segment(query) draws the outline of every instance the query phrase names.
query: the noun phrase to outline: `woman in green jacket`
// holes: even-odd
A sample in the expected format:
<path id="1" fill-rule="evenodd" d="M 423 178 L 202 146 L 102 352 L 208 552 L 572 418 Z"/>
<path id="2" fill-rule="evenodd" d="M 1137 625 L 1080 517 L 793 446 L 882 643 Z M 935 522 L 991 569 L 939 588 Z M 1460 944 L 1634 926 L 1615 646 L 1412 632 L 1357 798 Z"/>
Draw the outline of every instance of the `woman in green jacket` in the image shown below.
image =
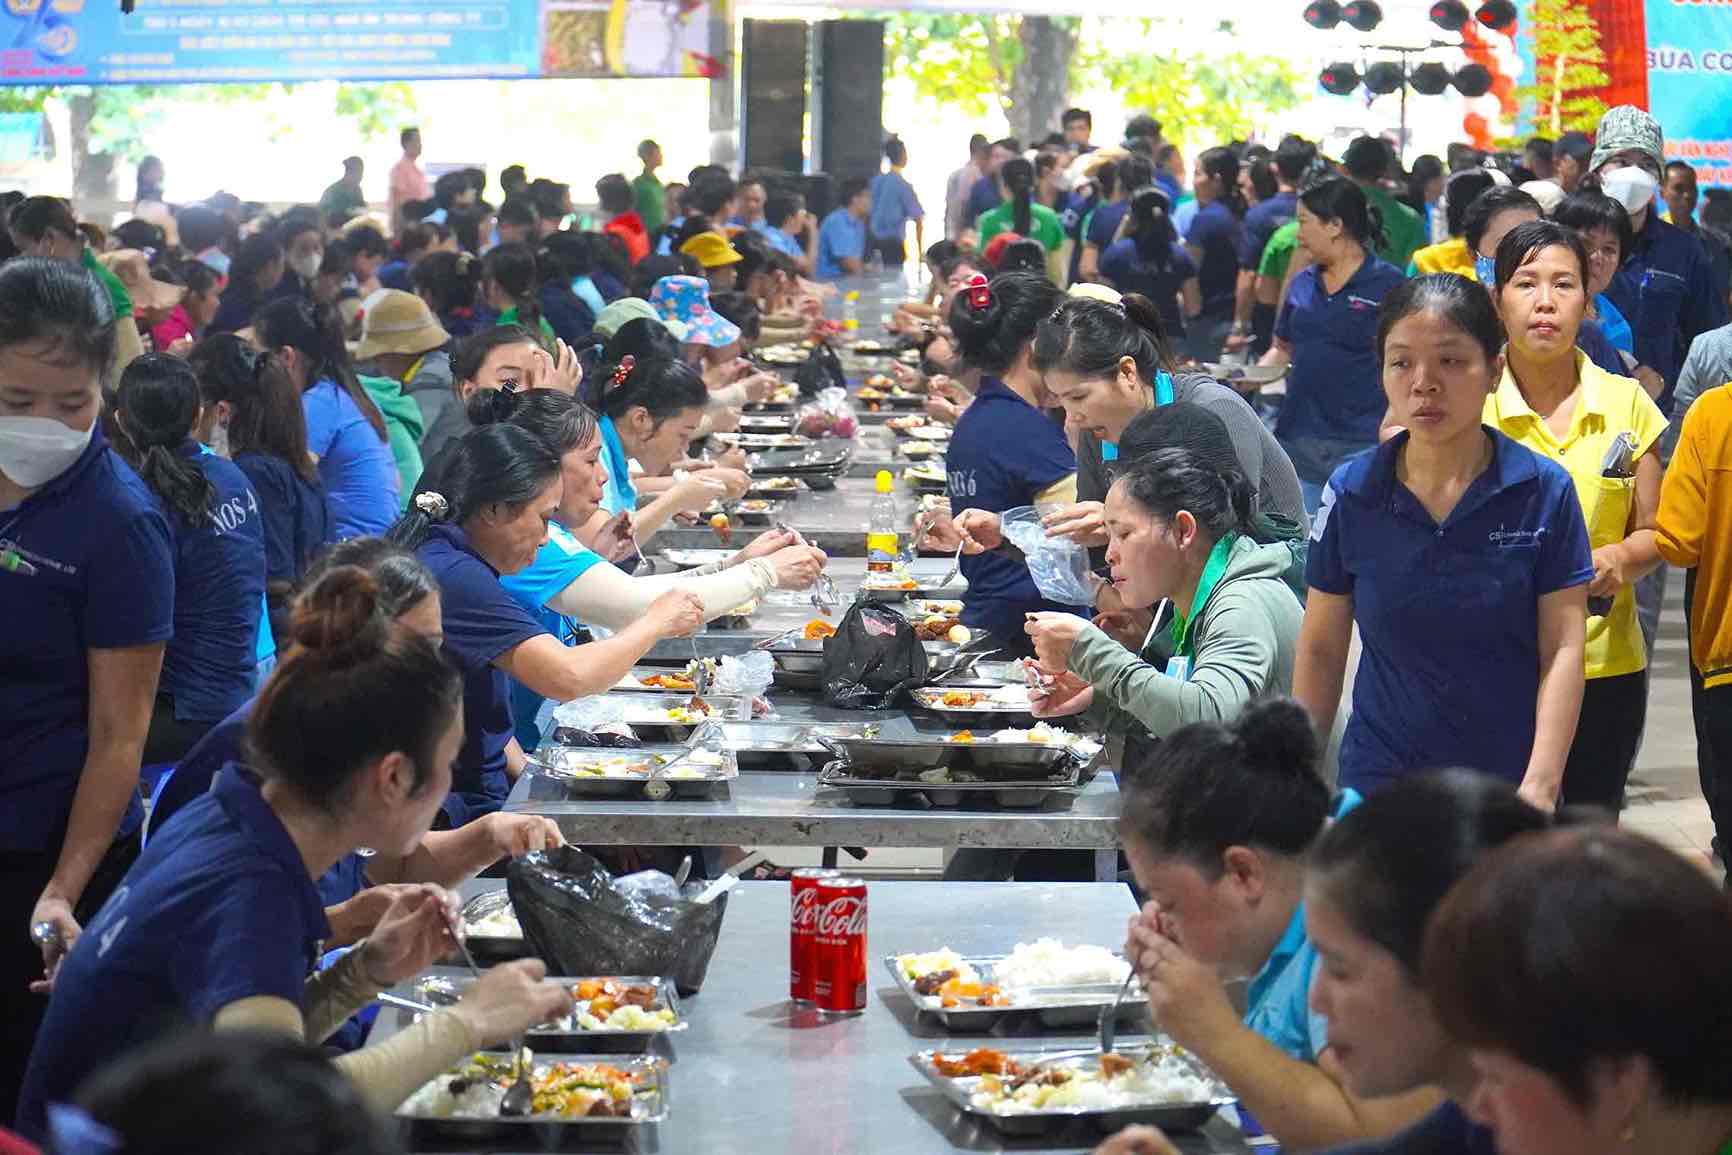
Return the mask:
<path id="1" fill-rule="evenodd" d="M 1159 738 L 1188 723 L 1232 721 L 1252 700 L 1290 691 L 1302 608 L 1284 577 L 1294 558 L 1289 543 L 1261 545 L 1251 538 L 1253 493 L 1236 466 L 1230 437 L 1217 416 L 1178 402 L 1140 417 L 1125 437 L 1127 452 L 1104 505 L 1111 580 L 1128 612 L 1155 607 L 1154 626 L 1136 653 L 1101 628 L 1115 624 L 1107 614 L 1093 624 L 1062 614 L 1030 614 L 1027 627 L 1043 672 L 1055 679 L 1035 697 L 1037 716 L 1087 715 L 1085 727 L 1139 738 L 1142 731 Z"/>

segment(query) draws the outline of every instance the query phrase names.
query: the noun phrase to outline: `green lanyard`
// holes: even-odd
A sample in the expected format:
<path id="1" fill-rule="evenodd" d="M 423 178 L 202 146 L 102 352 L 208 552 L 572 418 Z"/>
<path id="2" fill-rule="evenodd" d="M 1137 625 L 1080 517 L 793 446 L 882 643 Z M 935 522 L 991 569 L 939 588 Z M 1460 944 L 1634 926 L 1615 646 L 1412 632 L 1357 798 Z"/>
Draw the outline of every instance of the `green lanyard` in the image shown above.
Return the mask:
<path id="1" fill-rule="evenodd" d="M 1192 604 L 1192 614 L 1188 617 L 1175 610 L 1170 634 L 1176 656 L 1190 657 L 1192 640 L 1189 629 L 1227 568 L 1230 555 L 1239 535 L 1230 532 L 1217 541 L 1205 563 Z"/>

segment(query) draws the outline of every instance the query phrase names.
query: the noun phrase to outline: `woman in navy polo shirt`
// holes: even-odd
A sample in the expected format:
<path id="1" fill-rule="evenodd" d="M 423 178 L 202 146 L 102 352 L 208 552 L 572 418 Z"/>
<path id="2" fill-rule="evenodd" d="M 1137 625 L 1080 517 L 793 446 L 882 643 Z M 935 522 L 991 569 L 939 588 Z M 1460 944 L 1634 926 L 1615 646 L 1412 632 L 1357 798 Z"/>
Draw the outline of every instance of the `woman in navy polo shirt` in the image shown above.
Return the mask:
<path id="1" fill-rule="evenodd" d="M 314 878 L 362 845 L 404 855 L 415 849 L 439 810 L 462 735 L 460 678 L 429 641 L 397 625 L 380 612 L 376 585 L 363 570 L 335 568 L 297 605 L 291 648 L 262 689 L 247 731 L 259 781 L 235 768 L 156 837 L 64 962 L 20 1097 L 19 1123 L 26 1136 L 41 1137 L 49 1104 L 67 1099 L 105 1061 L 181 1025 L 260 1030 L 319 1042 L 378 992 L 414 975 L 451 949 L 456 897 L 432 884 L 398 891 L 369 937 L 334 966 L 307 978 L 329 929 Z M 456 1007 L 423 1018 L 399 1039 L 335 1060 L 377 1108 L 388 1110 L 449 1063 L 570 1007 L 569 995 L 541 978 L 543 965 L 533 960 L 494 967 Z"/>
<path id="2" fill-rule="evenodd" d="M 288 603 L 326 539 L 327 510 L 316 466 L 307 451 L 305 422 L 299 395 L 279 363 L 230 333 L 201 340 L 187 358 L 198 379 L 204 410 L 195 436 L 219 455 L 228 457 L 250 482 L 257 497 L 264 533 L 267 602 L 273 635 L 288 636 Z"/>
<path id="3" fill-rule="evenodd" d="M 1382 227 L 1360 186 L 1343 177 L 1329 175 L 1302 190 L 1297 211 L 1301 241 L 1315 262 L 1295 277 L 1277 322 L 1274 345 L 1260 363 L 1290 366 L 1275 433 L 1298 473 L 1308 512 L 1316 512 L 1324 484 L 1341 461 L 1376 444 L 1384 404 L 1374 343 L 1380 302 L 1404 279 L 1402 273 L 1375 254 Z"/>
<path id="4" fill-rule="evenodd" d="M 400 509 L 400 478 L 388 443 L 384 417 L 357 379 L 350 364 L 340 324 L 329 306 L 315 306 L 299 299 L 280 299 L 261 309 L 255 323 L 259 344 L 274 355 L 301 393 L 308 449 L 316 459 L 327 505 L 327 544 L 360 535 L 381 533 L 392 525 Z"/>
<path id="5" fill-rule="evenodd" d="M 1364 645 L 1339 761 L 1339 783 L 1369 793 L 1415 770 L 1462 765 L 1520 784 L 1523 797 L 1549 811 L 1556 801 L 1583 694 L 1586 588 L 1595 576 L 1582 510 L 1568 472 L 1482 424 L 1485 402 L 1501 377 L 1504 333 L 1488 292 L 1462 277 L 1440 273 L 1406 282 L 1386 298 L 1375 338 L 1388 406 L 1402 433 L 1339 467 L 1324 490 L 1307 559 L 1308 594 L 1293 689 L 1324 733 L 1330 732 L 1337 712 L 1354 624 Z"/>
<path id="6" fill-rule="evenodd" d="M 1242 223 L 1247 207 L 1238 187 L 1239 161 L 1230 149 L 1219 147 L 1203 151 L 1196 160 L 1192 186 L 1199 207 L 1185 234 L 1185 247 L 1197 268 L 1202 297 L 1202 312 L 1190 323 L 1186 351 L 1198 363 L 1217 360 L 1232 325 L 1238 277 L 1238 254 Z"/>
<path id="7" fill-rule="evenodd" d="M 500 808 L 525 759 L 513 736 L 509 681 L 513 677 L 534 692 L 561 702 L 608 689 L 621 675 L 614 663 L 599 663 L 595 647 L 568 648 L 500 585 L 500 575 L 518 572 L 533 563 L 547 539 L 563 493 L 560 457 L 533 435 L 512 425 L 494 425 L 472 431 L 454 443 L 390 536 L 393 542 L 414 551 L 441 584 L 444 649 L 463 673 L 465 733 L 445 811 L 454 827 Z M 663 637 L 692 633 L 703 622 L 701 602 L 683 594 L 600 644 L 620 654 L 626 670 Z"/>
<path id="8" fill-rule="evenodd" d="M 61 951 L 31 942 L 31 927 L 49 921 L 68 944 L 105 899 L 136 853 L 142 811 L 136 788 L 166 641 L 174 629 L 174 554 L 172 533 L 152 493 L 112 450 L 97 423 L 103 382 L 115 355 L 115 318 L 102 284 L 74 265 L 45 258 L 19 258 L 0 266 L 0 604 L 6 608 L 0 637 L 0 874 L 0 1119 L 10 1119 L 18 1083 L 46 1003 L 30 986 L 59 963 Z"/>
<path id="9" fill-rule="evenodd" d="M 178 761 L 204 733 L 251 697 L 257 680 L 257 636 L 265 589 L 265 530 L 256 493 L 238 466 L 204 449 L 189 436 L 200 415 L 199 382 L 187 362 L 162 354 L 146 354 L 127 367 L 118 386 L 116 418 L 138 454 L 136 470 L 160 501 L 175 532 L 175 629 L 166 649 L 157 701 L 144 755 L 146 765 Z"/>
<path id="10" fill-rule="evenodd" d="M 1436 1101 L 1430 1093 L 1375 1102 L 1356 1100 L 1321 1058 L 1328 1046 L 1327 1025 L 1308 1005 L 1319 958 L 1307 935 L 1304 887 L 1307 855 L 1330 821 L 1348 815 L 1361 800 L 1351 789 L 1333 797 L 1319 771 L 1320 748 L 1303 710 L 1290 699 L 1272 699 L 1251 706 L 1232 723 L 1194 723 L 1175 731 L 1125 774 L 1120 836 L 1146 905 L 1131 921 L 1126 949 L 1148 993 L 1151 1012 L 1164 1033 L 1215 1070 L 1257 1122 L 1287 1149 L 1314 1150 L 1393 1130 L 1415 1120 Z M 1234 1009 L 1225 984 L 1248 980 L 1243 1014 Z"/>
<path id="11" fill-rule="evenodd" d="M 1187 320 L 1199 316 L 1204 304 L 1196 264 L 1179 240 L 1171 220 L 1165 193 L 1152 188 L 1139 191 L 1131 200 L 1125 235 L 1111 244 L 1100 259 L 1100 274 L 1122 293 L 1142 295 L 1155 303 L 1167 334 L 1184 340 Z"/>
<path id="12" fill-rule="evenodd" d="M 588 625 L 621 632 L 646 615 L 654 617 L 683 602 L 682 592 L 699 598 L 706 620 L 759 599 L 771 589 L 806 589 L 816 580 L 826 560 L 823 551 L 797 542 L 792 531 L 769 530 L 727 560 L 696 569 L 656 576 L 630 576 L 582 543 L 573 531 L 587 524 L 598 507 L 606 471 L 601 462 L 601 438 L 594 414 L 575 399 L 550 390 L 497 391 L 480 395 L 470 407 L 477 426 L 508 423 L 530 432 L 560 456 L 564 487 L 555 520 L 548 525 L 548 538 L 529 567 L 501 577 L 501 585 L 567 646 L 588 642 Z M 517 738 L 525 750 L 533 750 L 541 738 L 536 722 L 545 697 L 514 681 L 512 702 Z M 608 640 L 585 646 L 584 654 L 623 678 L 639 654 Z"/>
<path id="13" fill-rule="evenodd" d="M 989 282 L 977 275 L 954 297 L 949 320 L 963 365 L 981 374 L 975 398 L 958 421 L 946 455 L 951 513 L 965 535 L 974 524 L 995 537 L 998 515 L 1008 510 L 1040 504 L 1069 505 L 1076 501 L 1076 458 L 1059 425 L 1043 410 L 1051 402 L 1038 371 L 1032 366 L 1032 345 L 1037 326 L 1064 301 L 1064 294 L 1038 273 L 1008 273 Z M 1031 652 L 1024 626 L 1026 613 L 1048 609 L 1088 615 L 1089 608 L 1044 600 L 1024 562 L 995 552 L 965 554 L 960 564 L 968 583 L 961 620 L 1012 653 Z"/>

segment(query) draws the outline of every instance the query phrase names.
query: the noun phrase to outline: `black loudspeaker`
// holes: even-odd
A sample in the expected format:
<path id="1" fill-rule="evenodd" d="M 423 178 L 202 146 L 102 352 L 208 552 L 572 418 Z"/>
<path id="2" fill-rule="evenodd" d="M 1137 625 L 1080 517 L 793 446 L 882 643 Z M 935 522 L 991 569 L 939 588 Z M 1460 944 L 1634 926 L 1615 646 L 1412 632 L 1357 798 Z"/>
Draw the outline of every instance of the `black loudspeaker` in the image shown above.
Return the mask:
<path id="1" fill-rule="evenodd" d="M 882 110 L 884 71 L 883 24 L 877 20 L 860 19 L 819 22 L 814 83 L 814 149 L 821 169 L 839 181 L 852 177 L 870 178 L 880 171 L 883 141 Z"/>
<path id="2" fill-rule="evenodd" d="M 743 48 L 741 74 L 743 100 L 742 121 L 743 169 L 772 169 L 799 172 L 804 169 L 804 143 L 809 27 L 804 21 L 747 20 L 743 21 Z"/>

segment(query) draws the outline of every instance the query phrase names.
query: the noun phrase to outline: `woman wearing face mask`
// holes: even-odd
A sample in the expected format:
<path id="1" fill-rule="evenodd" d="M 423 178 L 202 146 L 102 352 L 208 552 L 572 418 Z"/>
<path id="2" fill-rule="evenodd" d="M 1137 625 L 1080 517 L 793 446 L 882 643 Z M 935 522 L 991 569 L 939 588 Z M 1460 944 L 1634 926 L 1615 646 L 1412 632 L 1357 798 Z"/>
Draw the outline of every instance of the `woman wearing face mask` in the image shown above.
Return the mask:
<path id="1" fill-rule="evenodd" d="M 307 216 L 291 216 L 277 229 L 277 239 L 283 250 L 286 267 L 280 281 L 270 292 L 271 297 L 294 297 L 311 301 L 325 257 L 324 234 L 317 220 Z"/>
<path id="2" fill-rule="evenodd" d="M 107 896 L 135 854 L 142 813 L 136 787 L 166 641 L 174 628 L 174 550 L 172 529 L 153 494 L 110 448 L 98 422 L 103 382 L 114 360 L 115 318 L 101 283 L 68 262 L 19 257 L 0 267 L 0 540 L 0 604 L 5 604 L 7 628 L 0 633 L 0 736 L 8 755 L 0 772 L 0 1055 L 0 1116 L 8 1118 L 46 1000 L 29 988 L 62 957 L 60 948 L 32 943 L 31 927 L 49 921 L 68 946 Z"/>
<path id="3" fill-rule="evenodd" d="M 1108 495 L 1104 510 L 1109 539 L 1106 556 L 1119 604 L 1132 611 L 1148 610 L 1165 601 L 1173 609 L 1164 638 L 1143 655 L 1126 649 L 1097 626 L 1069 614 L 1032 614 L 1026 628 L 1044 672 L 1061 677 L 1034 703 L 1036 716 L 1061 716 L 1089 710 L 1090 727 L 1121 733 L 1138 725 L 1157 739 L 1190 722 L 1231 720 L 1256 698 L 1290 691 L 1295 647 L 1302 614 L 1298 600 L 1283 578 L 1294 557 L 1284 544 L 1259 545 L 1252 536 L 1252 497 L 1249 485 L 1233 466 L 1231 444 L 1217 419 L 1197 407 L 1175 405 L 1159 412 L 1168 422 L 1189 424 L 1187 442 L 1210 451 L 1208 459 L 1190 448 L 1165 448 L 1127 460 Z"/>
<path id="4" fill-rule="evenodd" d="M 175 532 L 175 630 L 166 648 L 157 700 L 144 753 L 145 764 L 175 762 L 206 732 L 253 694 L 258 660 L 257 635 L 266 577 L 264 529 L 257 496 L 245 474 L 234 464 L 206 450 L 190 436 L 199 421 L 201 406 L 198 379 L 186 362 L 163 354 L 146 354 L 128 367 L 120 382 L 116 417 L 139 455 L 134 466 L 168 513 Z"/>
<path id="5" fill-rule="evenodd" d="M 110 369 L 115 376 L 145 349 L 133 319 L 134 309 L 130 296 L 117 277 L 100 264 L 85 238 L 68 202 L 55 197 L 39 196 L 26 199 L 14 206 L 7 219 L 11 239 L 20 256 L 40 256 L 80 266 L 98 280 L 110 300 L 113 313 L 122 322 L 117 326 L 115 360 Z"/>
<path id="6" fill-rule="evenodd" d="M 314 878 L 361 845 L 406 854 L 419 843 L 440 807 L 461 736 L 460 678 L 428 641 L 393 623 L 378 610 L 376 583 L 361 569 L 331 570 L 297 607 L 291 649 L 260 692 L 249 726 L 250 771 L 228 766 L 216 786 L 158 834 L 62 968 L 21 1096 L 20 1121 L 26 1135 L 42 1136 L 48 1104 L 66 1099 L 112 1052 L 118 1039 L 134 1045 L 149 1041 L 171 1024 L 188 1021 L 220 1030 L 249 1029 L 320 1041 L 375 994 L 415 975 L 451 949 L 456 898 L 435 885 L 399 891 L 368 938 L 334 967 L 307 978 L 327 926 Z M 387 1111 L 453 1061 L 570 1008 L 570 997 L 556 984 L 542 983 L 542 964 L 529 960 L 494 967 L 453 1007 L 427 1016 L 386 1044 L 334 1060 L 362 1089 L 373 1109 Z"/>
<path id="7" fill-rule="evenodd" d="M 1097 549 L 1107 542 L 1101 515 L 1120 436 L 1139 414 L 1176 402 L 1198 405 L 1221 419 L 1231 437 L 1240 470 L 1256 491 L 1258 510 L 1305 524 L 1304 506 L 1293 465 L 1268 429 L 1240 395 L 1206 375 L 1177 371 L 1164 338 L 1157 308 L 1144 297 L 1129 293 L 1118 303 L 1072 297 L 1039 325 L 1034 346 L 1034 364 L 1055 401 L 1064 407 L 1068 424 L 1077 431 L 1078 505 L 1048 517 L 1048 531 Z"/>
<path id="8" fill-rule="evenodd" d="M 688 593 L 673 593 L 628 627 L 605 641 L 578 647 L 565 646 L 503 588 L 499 579 L 529 567 L 546 541 L 563 494 L 561 458 L 532 434 L 508 424 L 471 430 L 449 448 L 389 537 L 393 543 L 414 551 L 441 584 L 444 650 L 464 675 L 464 734 L 445 811 L 454 827 L 499 809 L 523 765 L 523 753 L 514 740 L 509 685 L 510 677 L 542 696 L 562 702 L 611 688 L 659 639 L 691 633 L 702 623 L 702 605 Z"/>
<path id="9" fill-rule="evenodd" d="M 1275 435 L 1295 466 L 1308 513 L 1315 513 L 1326 481 L 1341 462 L 1375 444 L 1384 408 L 1372 346 L 1380 302 L 1404 280 L 1401 272 L 1375 254 L 1381 235 L 1381 222 L 1362 189 L 1347 177 L 1327 176 L 1308 185 L 1300 194 L 1297 215 L 1301 242 L 1315 262 L 1295 276 L 1277 322 L 1274 343 L 1260 363 L 1288 366 L 1287 390 L 1276 425 Z"/>
<path id="10" fill-rule="evenodd" d="M 1372 1102 L 1356 1099 L 1342 1084 L 1335 1064 L 1325 1060 L 1328 1027 L 1307 1006 L 1318 957 L 1307 935 L 1303 896 L 1307 855 L 1331 817 L 1339 819 L 1360 802 L 1351 790 L 1333 799 L 1316 766 L 1320 752 L 1304 711 L 1288 699 L 1253 704 L 1233 724 L 1199 723 L 1177 730 L 1126 773 L 1120 827 L 1123 846 L 1147 903 L 1130 922 L 1126 951 L 1148 991 L 1151 1012 L 1163 1031 L 1220 1076 L 1248 1112 L 1286 1148 L 1307 1149 L 1390 1133 L 1413 1122 L 1437 1103 L 1433 1093 Z M 1224 984 L 1248 979 L 1244 1014 L 1234 1010 Z"/>
<path id="11" fill-rule="evenodd" d="M 1015 652 L 1029 652 L 1023 624 L 1029 611 L 1048 610 L 1087 615 L 1087 607 L 1057 603 L 1043 597 L 1023 559 L 987 551 L 1000 545 L 999 515 L 1012 508 L 1075 503 L 1076 459 L 1059 426 L 1042 411 L 1051 400 L 1031 359 L 1036 326 L 1064 300 L 1063 294 L 1039 274 L 1011 273 L 990 282 L 979 276 L 954 299 L 949 319 L 963 363 L 981 374 L 975 399 L 962 414 L 946 454 L 952 524 L 939 523 L 932 530 L 932 541 L 941 547 L 970 538 L 960 566 L 968 584 L 961 621 L 991 636 L 995 644 Z"/>
<path id="12" fill-rule="evenodd" d="M 327 542 L 381 532 L 392 524 L 401 507 L 399 474 L 389 447 L 383 415 L 355 377 L 340 327 L 329 309 L 286 298 L 269 304 L 259 313 L 255 325 L 258 343 L 273 355 L 300 392 L 310 453 L 317 463 L 327 502 Z"/>
<path id="13" fill-rule="evenodd" d="M 317 469 L 306 447 L 305 421 L 298 393 L 279 363 L 230 333 L 202 340 L 188 355 L 188 362 L 198 379 L 203 410 L 195 437 L 220 456 L 229 458 L 246 477 L 258 499 L 258 515 L 263 526 L 266 567 L 265 593 L 273 636 L 287 637 L 289 601 L 326 539 L 327 508 Z"/>
<path id="14" fill-rule="evenodd" d="M 1668 422 L 1637 381 L 1605 372 L 1579 352 L 1574 337 L 1586 307 L 1586 258 L 1574 234 L 1555 222 L 1537 221 L 1518 226 L 1504 237 L 1497 254 L 1495 289 L 1507 339 L 1504 378 L 1486 404 L 1484 422 L 1569 471 L 1586 518 L 1594 564 L 1586 642 L 1586 681 L 1580 718 L 1564 771 L 1561 801 L 1619 810 L 1643 731 L 1648 693 L 1646 650 L 1636 613 L 1633 580 L 1642 559 L 1654 551 L 1652 528 L 1659 503 L 1662 471 L 1658 442 Z M 1627 476 L 1607 477 L 1605 464 L 1621 437 L 1630 445 Z"/>
<path id="15" fill-rule="evenodd" d="M 1385 299 L 1375 341 L 1388 403 L 1403 432 L 1338 468 L 1326 488 L 1307 557 L 1308 597 L 1293 687 L 1324 734 L 1334 725 L 1355 623 L 1363 646 L 1339 762 L 1341 784 L 1370 792 L 1414 770 L 1443 763 L 1474 768 L 1520 784 L 1523 797 L 1547 810 L 1554 806 L 1576 725 L 1582 695 L 1586 588 L 1595 575 L 1580 503 L 1567 471 L 1482 424 L 1486 401 L 1501 379 L 1503 331 L 1489 294 L 1465 279 L 1446 274 L 1408 280 Z"/>
<path id="16" fill-rule="evenodd" d="M 208 328 L 212 334 L 237 332 L 253 325 L 255 317 L 285 274 L 284 252 L 275 237 L 260 233 L 244 240 L 230 265 L 227 284 L 222 293 L 218 309 Z"/>
<path id="17" fill-rule="evenodd" d="M 703 470 L 676 477 L 657 496 L 639 508 L 638 478 L 632 475 L 628 464 L 635 461 L 649 478 L 670 477 L 702 423 L 710 396 L 696 370 L 681 361 L 665 359 L 640 360 L 628 355 L 620 363 L 598 369 L 587 386 L 588 403 L 598 416 L 605 476 L 600 506 L 583 535 L 600 547 L 603 526 L 617 527 L 602 552 L 612 555 L 620 537 L 642 544 L 676 513 L 699 511 L 729 492 L 723 479 L 711 477 L 715 470 Z"/>
<path id="18" fill-rule="evenodd" d="M 1500 1155 L 1565 1155 L 1572 1152 L 1617 1151 L 1637 1155 L 1723 1155 L 1732 1145 L 1732 1076 L 1724 1059 L 1732 1050 L 1732 972 L 1724 963 L 1732 949 L 1732 905 L 1700 866 L 1637 834 L 1596 826 L 1525 837 L 1485 858 L 1446 898 L 1427 931 L 1421 973 L 1443 1029 L 1470 1048 L 1477 1088 L 1467 1110 L 1494 1133 Z"/>
<path id="19" fill-rule="evenodd" d="M 602 441 L 595 415 L 577 400 L 551 391 L 507 392 L 480 393 L 472 406 L 475 425 L 509 424 L 528 431 L 560 457 L 563 487 L 557 513 L 548 526 L 548 539 L 529 566 L 500 578 L 504 588 L 566 646 L 589 640 L 586 625 L 621 632 L 641 617 L 658 613 L 658 602 L 683 591 L 700 599 L 706 621 L 760 598 L 771 589 L 806 589 L 817 579 L 826 559 L 822 551 L 796 542 L 793 533 L 772 529 L 724 562 L 675 574 L 639 577 L 627 575 L 579 541 L 573 531 L 585 526 L 597 510 L 607 472 L 601 462 Z M 541 735 L 535 723 L 545 697 L 514 681 L 512 702 L 518 740 L 525 750 L 533 750 Z"/>

